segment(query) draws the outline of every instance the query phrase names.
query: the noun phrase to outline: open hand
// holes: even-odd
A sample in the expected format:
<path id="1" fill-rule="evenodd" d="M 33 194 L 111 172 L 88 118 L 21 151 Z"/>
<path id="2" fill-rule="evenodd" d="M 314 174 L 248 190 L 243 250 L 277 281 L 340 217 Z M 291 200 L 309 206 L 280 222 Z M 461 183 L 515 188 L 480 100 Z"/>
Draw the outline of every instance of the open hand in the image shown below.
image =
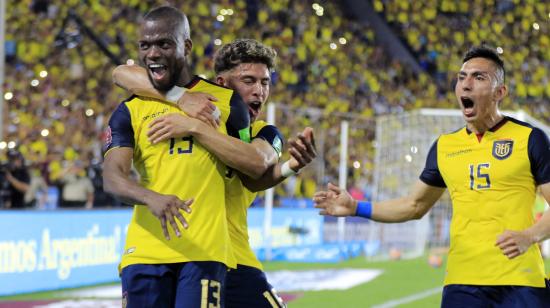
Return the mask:
<path id="1" fill-rule="evenodd" d="M 289 139 L 288 143 L 289 145 L 289 153 L 291 157 L 289 161 L 289 167 L 293 170 L 297 172 L 304 167 L 310 163 L 316 158 L 317 154 L 313 131 L 312 127 L 306 127 L 303 132 L 299 133 L 295 139 L 293 138 Z"/>
<path id="2" fill-rule="evenodd" d="M 340 217 L 345 216 L 351 216 L 355 215 L 357 204 L 356 202 L 346 190 L 341 189 L 337 186 L 331 183 L 327 185 L 328 191 L 320 191 L 315 193 L 313 199 L 315 208 L 322 209 L 319 213 L 321 215 L 327 215 Z"/>
<path id="3" fill-rule="evenodd" d="M 184 201 L 173 195 L 167 195 L 157 194 L 150 200 L 148 200 L 148 206 L 153 215 L 157 217 L 160 221 L 163 232 L 166 239 L 170 241 L 170 237 L 168 229 L 168 224 L 170 224 L 177 237 L 181 237 L 181 233 L 176 220 L 177 219 L 186 230 L 188 228 L 188 224 L 186 220 L 183 216 L 180 210 L 184 211 L 187 213 L 191 213 L 190 205 L 193 203 L 193 199 L 191 199 Z"/>
<path id="4" fill-rule="evenodd" d="M 197 119 L 215 128 L 217 128 L 220 124 L 220 120 L 219 109 L 212 103 L 218 101 L 217 98 L 207 93 L 199 92 L 192 92 L 186 91 L 182 96 L 177 103 L 178 107 L 183 111 L 190 117 Z"/>
<path id="5" fill-rule="evenodd" d="M 187 117 L 181 114 L 175 113 L 165 115 L 161 116 L 153 120 L 149 125 L 149 129 L 147 133 L 147 136 L 150 142 L 154 144 L 166 140 L 170 138 L 179 137 L 185 137 L 191 135 L 193 131 L 196 127 L 198 120 Z"/>

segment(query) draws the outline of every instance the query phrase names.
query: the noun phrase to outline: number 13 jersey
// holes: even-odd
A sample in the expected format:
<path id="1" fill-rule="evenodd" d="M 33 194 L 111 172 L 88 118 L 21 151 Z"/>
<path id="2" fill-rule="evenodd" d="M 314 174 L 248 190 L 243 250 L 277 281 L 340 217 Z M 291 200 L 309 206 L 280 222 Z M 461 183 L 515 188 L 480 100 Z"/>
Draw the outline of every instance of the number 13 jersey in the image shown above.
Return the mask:
<path id="1" fill-rule="evenodd" d="M 140 177 L 140 185 L 161 194 L 174 195 L 183 200 L 194 198 L 191 215 L 180 210 L 189 224 L 189 229 L 184 229 L 176 218 L 181 231 L 181 238 L 176 237 L 170 225 L 171 240 L 166 240 L 162 231 L 160 221 L 150 211 L 146 205 L 135 204 L 128 231 L 120 268 L 133 264 L 149 264 L 172 263 L 195 261 L 216 261 L 224 263 L 229 267 L 235 267 L 236 263 L 231 246 L 227 224 L 225 202 L 225 165 L 190 137 L 172 138 L 153 145 L 147 138 L 148 125 L 157 117 L 171 113 L 183 113 L 173 104 L 137 96 L 133 96 L 128 100 L 120 104 L 111 117 L 107 135 L 110 136 L 105 147 L 106 153 L 116 147 L 133 147 L 133 164 Z M 206 92 L 216 97 L 218 101 L 213 103 L 221 110 L 221 124 L 219 130 L 239 138 L 239 132 L 244 140 L 249 130 L 249 117 L 246 105 L 238 95 L 231 90 L 211 83 L 206 80 L 196 77 L 185 87 L 192 91 Z"/>

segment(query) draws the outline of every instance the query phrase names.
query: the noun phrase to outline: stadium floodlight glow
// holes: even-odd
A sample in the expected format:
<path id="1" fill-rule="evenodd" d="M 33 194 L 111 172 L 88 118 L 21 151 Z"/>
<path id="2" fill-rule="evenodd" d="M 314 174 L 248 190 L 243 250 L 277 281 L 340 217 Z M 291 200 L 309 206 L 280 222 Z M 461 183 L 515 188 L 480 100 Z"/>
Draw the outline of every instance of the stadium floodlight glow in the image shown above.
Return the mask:
<path id="1" fill-rule="evenodd" d="M 337 45 L 334 43 L 330 43 L 330 48 L 334 50 L 337 49 Z"/>
<path id="2" fill-rule="evenodd" d="M 6 148 L 7 147 L 7 143 L 5 141 L 1 141 L 0 144 L 0 149 L 2 150 Z"/>
<path id="3" fill-rule="evenodd" d="M 347 41 L 344 37 L 340 37 L 339 39 L 339 43 L 343 45 L 347 43 Z"/>
<path id="4" fill-rule="evenodd" d="M 359 169 L 361 167 L 361 163 L 359 161 L 355 161 L 353 162 L 353 166 L 355 169 Z"/>
<path id="5" fill-rule="evenodd" d="M 220 12 L 221 15 L 227 15 L 228 13 L 229 12 L 225 9 L 221 9 Z"/>
<path id="6" fill-rule="evenodd" d="M 499 54 L 503 54 L 503 48 L 499 46 L 499 47 L 496 48 L 497 53 Z"/>
<path id="7" fill-rule="evenodd" d="M 126 62 L 127 65 L 134 65 L 135 63 L 136 62 L 132 59 L 127 59 Z"/>
<path id="8" fill-rule="evenodd" d="M 215 39 L 214 42 L 215 45 L 220 46 L 222 43 L 221 39 Z"/>
<path id="9" fill-rule="evenodd" d="M 86 116 L 90 117 L 94 115 L 94 113 L 93 109 L 90 108 L 86 110 L 85 113 Z"/>
<path id="10" fill-rule="evenodd" d="M 33 79 L 30 83 L 31 86 L 33 87 L 37 87 L 39 85 L 39 81 L 37 79 Z"/>
<path id="11" fill-rule="evenodd" d="M 223 22 L 225 18 L 223 15 L 218 15 L 216 18 L 218 21 Z"/>
<path id="12" fill-rule="evenodd" d="M 7 145 L 8 149 L 12 149 L 16 147 L 16 142 L 14 141 L 9 141 Z"/>
<path id="13" fill-rule="evenodd" d="M 313 9 L 317 11 L 320 7 L 321 6 L 317 3 L 313 3 L 312 6 Z"/>
<path id="14" fill-rule="evenodd" d="M 48 72 L 44 70 L 42 70 L 41 72 L 40 70 L 39 76 L 42 78 L 44 78 L 48 76 Z"/>
<path id="15" fill-rule="evenodd" d="M 44 137 L 47 137 L 49 135 L 49 131 L 48 129 L 44 129 L 41 131 L 41 135 Z"/>
<path id="16" fill-rule="evenodd" d="M 13 97 L 13 93 L 11 92 L 6 92 L 4 95 L 4 99 L 7 100 L 11 100 Z"/>
<path id="17" fill-rule="evenodd" d="M 323 11 L 321 10 L 317 10 L 316 13 L 318 16 L 323 16 Z"/>
<path id="18" fill-rule="evenodd" d="M 70 105 L 70 101 L 67 99 L 63 99 L 61 103 L 62 106 L 64 107 L 68 107 Z"/>
<path id="19" fill-rule="evenodd" d="M 533 29 L 538 31 L 540 29 L 540 25 L 536 22 L 534 22 L 532 26 L 533 26 Z"/>
<path id="20" fill-rule="evenodd" d="M 227 9 L 227 14 L 231 16 L 232 14 L 233 16 L 234 11 L 231 9 Z"/>

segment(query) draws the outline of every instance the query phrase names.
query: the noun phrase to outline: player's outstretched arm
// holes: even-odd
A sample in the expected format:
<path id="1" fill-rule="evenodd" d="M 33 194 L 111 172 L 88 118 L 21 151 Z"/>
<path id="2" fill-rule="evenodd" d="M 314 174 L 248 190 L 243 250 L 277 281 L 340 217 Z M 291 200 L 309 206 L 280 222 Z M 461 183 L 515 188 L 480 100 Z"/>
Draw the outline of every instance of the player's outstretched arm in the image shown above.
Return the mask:
<path id="1" fill-rule="evenodd" d="M 148 78 L 146 69 L 137 65 L 120 65 L 115 68 L 112 73 L 113 82 L 118 86 L 134 94 L 142 96 L 149 97 L 177 104 L 179 108 L 191 117 L 196 118 L 207 123 L 216 128 L 219 124 L 219 118 L 215 116 L 216 106 L 212 103 L 218 101 L 217 98 L 208 93 L 198 92 L 189 92 L 180 87 L 174 87 L 166 93 L 161 92 L 154 87 Z"/>
<path id="2" fill-rule="evenodd" d="M 428 185 L 423 182 L 418 180 L 409 195 L 405 197 L 378 202 L 373 203 L 369 202 L 360 202 L 352 198 L 347 191 L 341 189 L 335 185 L 329 183 L 327 191 L 322 191 L 315 193 L 314 198 L 315 208 L 321 209 L 320 215 L 341 216 L 360 216 L 380 222 L 402 222 L 423 217 L 441 196 L 446 189 Z"/>
<path id="3" fill-rule="evenodd" d="M 526 230 L 520 231 L 505 230 L 502 234 L 498 236 L 495 245 L 499 247 L 504 255 L 511 259 L 518 257 L 527 251 L 532 245 L 543 241 L 550 238 L 550 211 L 546 211 L 538 222 Z M 550 204 L 550 182 L 539 186 L 541 194 L 542 194 L 548 204 Z"/>
<path id="4" fill-rule="evenodd" d="M 167 224 L 170 224 L 176 235 L 181 236 L 180 230 L 176 222 L 177 218 L 185 229 L 188 227 L 187 222 L 180 212 L 180 208 L 190 214 L 191 211 L 190 206 L 193 201 L 192 199 L 184 201 L 172 195 L 163 195 L 142 187 L 130 179 L 131 163 L 133 155 L 133 148 L 120 147 L 109 150 L 106 154 L 104 159 L 103 174 L 103 182 L 105 191 L 113 195 L 123 201 L 130 204 L 143 204 L 148 206 L 151 211 L 160 221 L 165 236 L 169 241 L 170 237 Z"/>
<path id="5" fill-rule="evenodd" d="M 280 162 L 275 165 L 269 167 L 267 171 L 258 179 L 252 179 L 243 175 L 239 175 L 244 185 L 251 191 L 256 192 L 264 190 L 275 186 L 283 181 L 288 177 L 297 173 L 303 168 L 312 162 L 317 157 L 317 152 L 312 128 L 306 127 L 302 132 L 298 134 L 296 138 L 291 138 L 288 142 L 289 146 L 288 150 L 291 158 L 285 162 Z"/>

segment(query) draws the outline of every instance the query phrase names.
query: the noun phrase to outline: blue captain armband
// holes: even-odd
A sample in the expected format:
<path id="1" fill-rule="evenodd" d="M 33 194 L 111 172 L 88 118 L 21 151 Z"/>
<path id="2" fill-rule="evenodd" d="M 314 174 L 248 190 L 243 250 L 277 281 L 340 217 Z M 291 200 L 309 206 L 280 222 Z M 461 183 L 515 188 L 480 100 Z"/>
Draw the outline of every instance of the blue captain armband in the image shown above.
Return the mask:
<path id="1" fill-rule="evenodd" d="M 372 203 L 369 201 L 359 201 L 358 200 L 357 205 L 355 216 L 362 217 L 369 219 L 371 218 L 372 210 Z"/>

